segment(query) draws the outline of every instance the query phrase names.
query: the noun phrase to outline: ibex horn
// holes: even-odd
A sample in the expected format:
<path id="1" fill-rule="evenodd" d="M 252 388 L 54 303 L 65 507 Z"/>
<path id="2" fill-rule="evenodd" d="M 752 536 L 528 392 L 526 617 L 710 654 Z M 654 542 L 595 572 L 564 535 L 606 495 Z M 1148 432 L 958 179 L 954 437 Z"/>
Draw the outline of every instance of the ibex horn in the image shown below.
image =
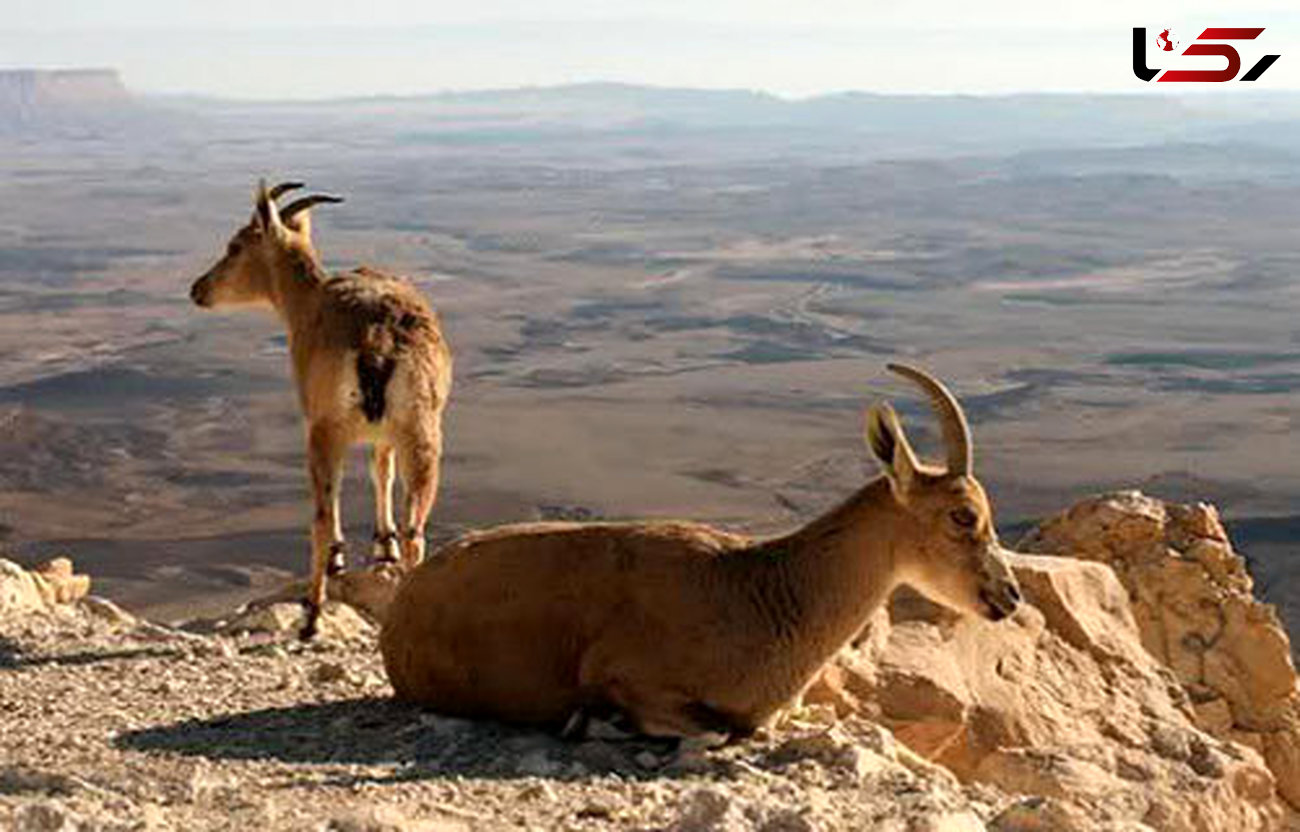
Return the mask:
<path id="1" fill-rule="evenodd" d="M 891 371 L 914 382 L 925 391 L 939 418 L 947 452 L 947 469 L 949 474 L 961 476 L 970 475 L 973 469 L 973 455 L 970 428 L 961 406 L 946 386 L 925 371 L 908 365 L 892 363 L 886 366 Z"/>
<path id="2" fill-rule="evenodd" d="M 280 210 L 281 221 L 288 222 L 297 214 L 319 204 L 332 204 L 344 202 L 342 198 L 334 196 L 315 194 L 299 198 Z"/>

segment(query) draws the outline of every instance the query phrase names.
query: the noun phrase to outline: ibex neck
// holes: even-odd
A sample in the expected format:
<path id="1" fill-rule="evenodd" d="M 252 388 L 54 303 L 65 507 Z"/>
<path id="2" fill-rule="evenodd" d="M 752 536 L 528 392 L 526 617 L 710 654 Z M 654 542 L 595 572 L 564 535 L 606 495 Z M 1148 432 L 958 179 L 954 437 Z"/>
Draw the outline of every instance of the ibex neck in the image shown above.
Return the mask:
<path id="1" fill-rule="evenodd" d="M 286 324 L 291 333 L 315 315 L 320 296 L 320 288 L 328 277 L 314 252 L 296 248 L 289 248 L 279 253 L 271 268 L 271 279 L 270 292 L 272 304 Z"/>
<path id="2" fill-rule="evenodd" d="M 792 534 L 760 544 L 753 553 L 769 562 L 766 578 L 778 586 L 774 596 L 782 601 L 770 614 L 790 620 L 774 621 L 774 631 L 790 641 L 795 652 L 806 653 L 808 661 L 823 662 L 859 631 L 897 585 L 896 551 L 901 529 L 897 511 L 888 483 L 882 479 L 871 482 L 842 504 Z"/>

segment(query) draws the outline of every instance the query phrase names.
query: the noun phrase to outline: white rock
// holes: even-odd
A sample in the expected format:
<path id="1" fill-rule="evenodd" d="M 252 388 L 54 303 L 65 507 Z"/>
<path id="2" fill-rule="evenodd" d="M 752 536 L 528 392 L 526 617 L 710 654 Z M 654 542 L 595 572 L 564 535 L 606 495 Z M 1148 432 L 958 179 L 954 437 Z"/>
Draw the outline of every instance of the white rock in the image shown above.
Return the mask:
<path id="1" fill-rule="evenodd" d="M 17 564 L 0 558 L 0 613 L 11 615 L 45 610 L 47 606 L 33 576 Z"/>

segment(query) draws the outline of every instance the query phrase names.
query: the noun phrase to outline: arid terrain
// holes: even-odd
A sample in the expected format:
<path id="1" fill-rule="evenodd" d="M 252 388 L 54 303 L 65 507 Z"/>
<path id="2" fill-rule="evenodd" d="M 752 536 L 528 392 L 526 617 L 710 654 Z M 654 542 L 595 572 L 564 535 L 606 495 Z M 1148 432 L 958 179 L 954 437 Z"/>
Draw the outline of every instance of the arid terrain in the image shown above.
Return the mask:
<path id="1" fill-rule="evenodd" d="M 171 625 L 140 618 L 93 594 L 95 579 L 60 559 L 29 570 L 0 558 L 0 827 L 17 832 L 264 829 L 347 832 L 495 832 L 502 829 L 639 830 L 662 832 L 830 832 L 869 829 L 885 832 L 1295 832 L 1300 819 L 1300 691 L 1288 638 L 1272 608 L 1255 600 L 1243 560 L 1234 552 L 1212 506 L 1169 504 L 1128 490 L 1081 502 L 1036 528 L 1008 560 L 1025 598 L 1013 615 L 998 622 L 953 613 L 903 589 L 873 615 L 859 638 L 836 655 L 800 698 L 755 736 L 717 748 L 594 732 L 584 739 L 560 740 L 554 728 L 449 718 L 394 699 L 379 660 L 374 620 L 389 614 L 387 604 L 327 604 L 318 639 L 305 645 L 295 637 L 305 615 L 298 602 L 271 598 Z M 353 571 L 345 581 L 392 587 L 380 571 Z M 518 697 L 538 693 L 521 683 Z"/>
<path id="2" fill-rule="evenodd" d="M 1006 537 L 1085 494 L 1118 485 L 1220 504 L 1265 596 L 1300 616 L 1299 516 L 1300 296 L 1294 240 L 1300 194 L 1300 99 L 1283 94 L 1211 97 L 1023 96 L 993 99 L 846 95 L 792 102 L 754 93 L 657 90 L 610 85 L 412 98 L 276 104 L 130 97 L 99 77 L 84 95 L 51 101 L 26 93 L 0 99 L 0 542 L 27 559 L 69 551 L 97 580 L 101 593 L 164 620 L 243 599 L 306 568 L 306 491 L 301 432 L 280 328 L 267 314 L 209 314 L 190 306 L 185 292 L 247 216 L 256 177 L 299 178 L 348 200 L 317 211 L 316 239 L 332 266 L 378 263 L 411 275 L 437 305 L 458 360 L 435 533 L 537 517 L 688 516 L 760 533 L 792 525 L 823 510 L 872 473 L 860 438 L 864 405 L 893 395 L 924 444 L 930 429 L 924 406 L 882 371 L 885 360 L 901 357 L 931 366 L 961 393 L 976 427 L 978 471 L 994 496 Z M 344 505 L 352 540 L 368 541 L 370 510 L 362 467 L 354 465 Z"/>

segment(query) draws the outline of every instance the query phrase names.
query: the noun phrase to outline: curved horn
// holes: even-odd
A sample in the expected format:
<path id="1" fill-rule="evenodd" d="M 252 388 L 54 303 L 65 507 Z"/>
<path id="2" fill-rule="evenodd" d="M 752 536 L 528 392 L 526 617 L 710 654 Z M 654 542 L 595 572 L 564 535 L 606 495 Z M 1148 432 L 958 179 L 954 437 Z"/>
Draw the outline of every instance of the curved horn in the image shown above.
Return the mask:
<path id="1" fill-rule="evenodd" d="M 276 185 L 268 190 L 268 195 L 272 200 L 276 200 L 284 194 L 290 191 L 304 187 L 304 183 L 300 182 L 285 182 Z"/>
<path id="2" fill-rule="evenodd" d="M 892 363 L 887 365 L 887 369 L 914 382 L 926 392 L 939 418 L 947 451 L 947 471 L 953 475 L 970 475 L 973 469 L 973 455 L 970 428 L 961 406 L 946 386 L 925 371 L 903 364 Z"/>
<path id="3" fill-rule="evenodd" d="M 344 202 L 342 198 L 328 195 L 315 194 L 303 197 L 292 202 L 280 210 L 281 221 L 288 222 L 297 214 L 319 204 L 331 204 Z"/>

